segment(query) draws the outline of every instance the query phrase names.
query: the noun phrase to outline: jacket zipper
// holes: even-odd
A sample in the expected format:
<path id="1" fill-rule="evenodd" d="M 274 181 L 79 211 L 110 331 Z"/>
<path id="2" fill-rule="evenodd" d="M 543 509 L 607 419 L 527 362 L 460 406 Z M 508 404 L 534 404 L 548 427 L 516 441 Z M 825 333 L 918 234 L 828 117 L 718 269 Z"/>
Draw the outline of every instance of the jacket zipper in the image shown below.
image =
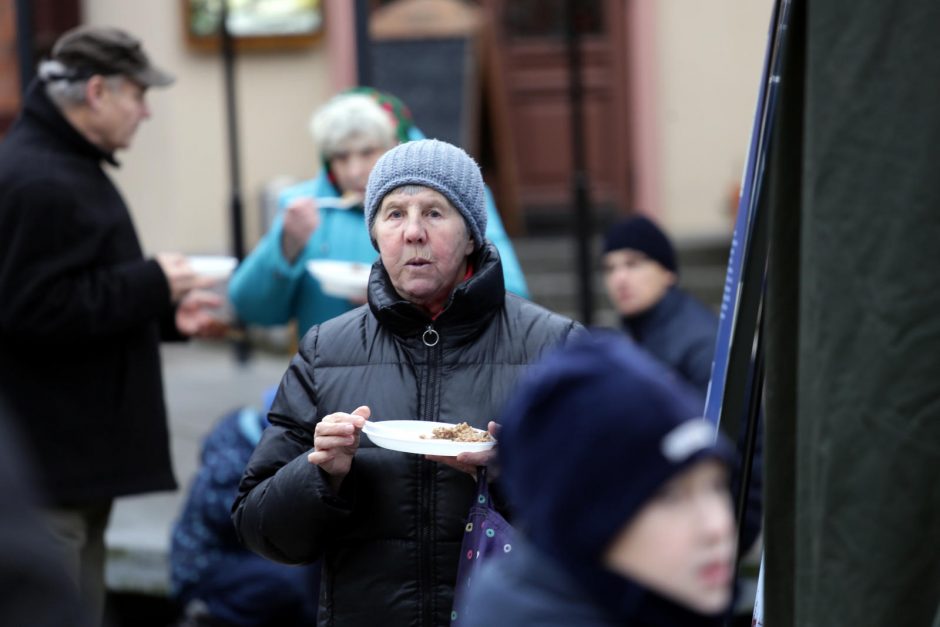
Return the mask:
<path id="1" fill-rule="evenodd" d="M 421 509 L 419 539 L 419 565 L 422 608 L 421 625 L 433 626 L 433 589 L 431 561 L 433 536 L 432 529 L 432 500 L 433 463 L 422 459 L 420 481 L 420 501 Z M 440 335 L 429 323 L 422 335 L 422 341 L 428 350 L 425 402 L 423 420 L 435 421 L 437 417 L 438 395 L 441 356 Z"/>

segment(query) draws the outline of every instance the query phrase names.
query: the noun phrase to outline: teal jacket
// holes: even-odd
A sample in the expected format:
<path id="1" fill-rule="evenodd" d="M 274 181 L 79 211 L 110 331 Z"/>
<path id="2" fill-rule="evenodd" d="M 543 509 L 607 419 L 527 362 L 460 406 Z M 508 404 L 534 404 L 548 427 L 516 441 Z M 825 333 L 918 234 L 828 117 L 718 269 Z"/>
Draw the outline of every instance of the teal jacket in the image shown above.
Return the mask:
<path id="1" fill-rule="evenodd" d="M 367 231 L 362 211 L 327 208 L 320 208 L 320 224 L 294 262 L 290 263 L 282 254 L 283 208 L 295 197 L 333 198 L 341 195 L 322 170 L 318 177 L 284 189 L 279 198 L 279 211 L 272 226 L 256 247 L 237 268 L 229 282 L 229 298 L 240 319 L 248 324 L 267 325 L 281 325 L 296 317 L 298 324 L 298 335 L 302 337 L 310 327 L 348 311 L 356 305 L 348 300 L 327 295 L 321 289 L 319 283 L 306 269 L 307 262 L 316 259 L 325 259 L 353 261 L 371 265 L 378 257 Z M 486 236 L 498 249 L 502 263 L 506 289 L 528 299 L 528 291 L 524 277 L 510 240 L 501 222 L 490 191 L 486 188 L 486 201 L 488 216 Z"/>

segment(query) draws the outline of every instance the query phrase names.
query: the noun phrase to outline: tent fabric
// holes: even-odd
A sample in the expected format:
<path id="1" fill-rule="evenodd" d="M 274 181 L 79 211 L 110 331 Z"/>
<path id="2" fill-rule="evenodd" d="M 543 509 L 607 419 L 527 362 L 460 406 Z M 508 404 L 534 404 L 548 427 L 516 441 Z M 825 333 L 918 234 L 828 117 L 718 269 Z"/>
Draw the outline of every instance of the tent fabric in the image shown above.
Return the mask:
<path id="1" fill-rule="evenodd" d="M 940 4 L 935 0 L 836 0 L 814 3 L 794 2 L 767 182 L 771 233 L 767 304 L 765 625 L 833 626 L 840 625 L 940 625 L 940 79 Z"/>

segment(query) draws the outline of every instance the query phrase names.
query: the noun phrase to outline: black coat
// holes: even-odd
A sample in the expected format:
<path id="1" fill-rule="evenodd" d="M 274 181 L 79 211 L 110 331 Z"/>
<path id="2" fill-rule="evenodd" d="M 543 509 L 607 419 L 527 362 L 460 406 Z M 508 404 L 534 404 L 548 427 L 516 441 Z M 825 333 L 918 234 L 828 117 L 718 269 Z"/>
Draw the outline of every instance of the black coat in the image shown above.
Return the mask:
<path id="1" fill-rule="evenodd" d="M 472 477 L 415 455 L 377 448 L 363 435 L 351 469 L 337 495 L 332 494 L 324 472 L 307 462 L 316 423 L 327 414 L 369 405 L 373 420 L 414 419 L 454 423 L 464 421 L 482 429 L 495 417 L 523 369 L 549 348 L 562 342 L 581 326 L 505 291 L 496 248 L 488 244 L 474 259 L 475 275 L 457 288 L 445 310 L 434 320 L 396 295 L 380 262 L 373 266 L 368 304 L 310 329 L 283 378 L 269 417 L 271 422 L 246 469 L 234 509 L 234 522 L 244 542 L 252 549 L 275 560 L 300 564 L 323 557 L 320 624 L 333 626 L 436 626 L 449 624 L 459 552 L 468 511 L 476 491 Z M 426 346 L 421 337 L 429 327 L 440 335 L 436 346 Z"/>
<path id="2" fill-rule="evenodd" d="M 655 306 L 640 315 L 623 319 L 624 328 L 638 344 L 668 366 L 699 391 L 704 400 L 710 378 L 718 327 L 718 317 L 694 297 L 673 286 Z"/>
<path id="3" fill-rule="evenodd" d="M 172 329 L 172 310 L 167 282 L 157 262 L 144 259 L 127 207 L 100 162 L 115 160 L 78 134 L 46 96 L 40 83 L 31 85 L 23 112 L 0 146 L 0 392 L 7 399 L 36 455 L 43 489 L 58 504 L 82 504 L 122 495 L 175 487 L 170 460 L 158 345 L 162 327 Z"/>

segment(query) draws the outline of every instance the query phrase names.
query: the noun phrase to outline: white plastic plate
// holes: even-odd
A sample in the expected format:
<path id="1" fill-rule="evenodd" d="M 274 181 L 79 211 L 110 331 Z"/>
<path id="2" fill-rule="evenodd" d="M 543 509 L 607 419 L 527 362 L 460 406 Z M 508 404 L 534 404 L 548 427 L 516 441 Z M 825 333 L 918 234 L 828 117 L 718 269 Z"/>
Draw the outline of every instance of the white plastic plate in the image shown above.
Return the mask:
<path id="1" fill-rule="evenodd" d="M 204 277 L 220 279 L 227 279 L 231 274 L 237 265 L 237 261 L 234 257 L 226 256 L 196 255 L 187 258 L 190 265 L 196 274 Z"/>
<path id="2" fill-rule="evenodd" d="M 454 456 L 464 452 L 480 452 L 492 449 L 497 442 L 459 442 L 450 440 L 432 439 L 433 429 L 439 427 L 453 427 L 453 424 L 437 422 L 408 420 L 392 420 L 378 422 L 366 421 L 363 431 L 373 443 L 380 447 L 409 453 L 446 456 Z"/>
<path id="3" fill-rule="evenodd" d="M 312 260 L 307 263 L 307 268 L 311 275 L 318 280 L 324 293 L 341 298 L 365 299 L 371 268 L 371 264 L 333 260 Z"/>

